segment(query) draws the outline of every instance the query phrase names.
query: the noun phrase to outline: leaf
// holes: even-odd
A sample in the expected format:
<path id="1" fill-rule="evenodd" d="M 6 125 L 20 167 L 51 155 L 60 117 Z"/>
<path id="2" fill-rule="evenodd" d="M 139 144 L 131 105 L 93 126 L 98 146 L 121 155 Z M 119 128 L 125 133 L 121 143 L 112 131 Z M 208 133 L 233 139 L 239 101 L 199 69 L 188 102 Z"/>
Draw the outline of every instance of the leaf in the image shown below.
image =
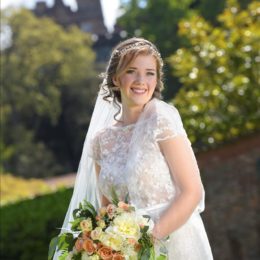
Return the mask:
<path id="1" fill-rule="evenodd" d="M 66 260 L 67 256 L 68 256 L 68 252 L 67 251 L 63 251 L 61 255 L 59 256 L 59 260 Z"/>
<path id="2" fill-rule="evenodd" d="M 150 248 L 150 260 L 154 260 L 155 258 L 155 253 L 154 246 L 153 246 L 151 247 Z"/>
<path id="3" fill-rule="evenodd" d="M 142 253 L 140 259 L 141 260 L 149 260 L 150 259 L 151 251 L 150 253 L 150 248 L 145 248 Z"/>
<path id="4" fill-rule="evenodd" d="M 156 260 L 166 260 L 168 258 L 164 255 L 159 255 L 161 256 L 156 257 Z"/>
<path id="5" fill-rule="evenodd" d="M 76 218 L 75 220 L 70 222 L 71 224 L 71 230 L 75 231 L 79 231 L 80 230 L 79 225 L 81 221 L 85 219 L 84 217 L 78 217 L 80 218 Z"/>
<path id="6" fill-rule="evenodd" d="M 142 215 L 144 218 L 148 218 L 148 221 L 152 218 L 148 215 Z"/>
<path id="7" fill-rule="evenodd" d="M 80 253 L 76 254 L 74 254 L 72 260 L 81 260 L 82 258 L 81 259 L 82 254 Z"/>
<path id="8" fill-rule="evenodd" d="M 60 237 L 56 236 L 52 238 L 49 245 L 48 258 L 48 260 L 52 260 L 56 249 L 56 247 L 58 243 L 59 238 Z"/>
<path id="9" fill-rule="evenodd" d="M 128 204 L 129 202 L 129 193 L 128 191 L 125 197 L 124 202 Z"/>
<path id="10" fill-rule="evenodd" d="M 146 233 L 148 231 L 149 227 L 150 226 L 145 226 L 141 229 L 141 233 Z"/>
<path id="11" fill-rule="evenodd" d="M 83 209 L 85 209 L 89 211 L 93 217 L 94 219 L 97 215 L 97 214 L 96 210 L 93 205 L 89 202 L 85 200 L 84 199 Z"/>
<path id="12" fill-rule="evenodd" d="M 63 233 L 63 234 L 59 236 L 58 243 L 58 248 L 59 250 L 63 250 L 68 251 L 68 249 L 71 245 L 72 244 L 73 244 L 74 239 L 73 234 L 69 233 Z"/>
<path id="13" fill-rule="evenodd" d="M 74 210 L 73 211 L 73 218 L 76 219 L 77 217 L 77 213 L 81 210 L 78 208 Z"/>
<path id="14" fill-rule="evenodd" d="M 117 206 L 119 202 L 119 199 L 115 190 L 113 186 L 112 185 L 111 190 L 112 203 Z"/>

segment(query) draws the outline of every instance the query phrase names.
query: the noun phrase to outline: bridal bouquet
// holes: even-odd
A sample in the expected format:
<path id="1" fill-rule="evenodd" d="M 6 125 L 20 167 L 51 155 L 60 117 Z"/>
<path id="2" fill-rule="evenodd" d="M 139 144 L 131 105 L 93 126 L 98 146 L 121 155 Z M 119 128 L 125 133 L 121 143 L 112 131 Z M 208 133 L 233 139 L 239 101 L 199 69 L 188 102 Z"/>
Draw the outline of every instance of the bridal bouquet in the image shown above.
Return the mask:
<path id="1" fill-rule="evenodd" d="M 155 255 L 155 251 L 153 239 L 151 233 L 153 227 L 153 223 L 149 216 L 140 214 L 130 205 L 121 201 L 115 201 L 111 204 L 96 211 L 92 204 L 84 200 L 75 211 L 74 209 L 73 216 L 74 219 L 71 223 L 71 232 L 64 233 L 53 239 L 50 244 L 49 257 L 48 259 L 52 259 L 56 246 L 61 252 L 59 260 L 115 260 L 135 260 L 139 259 L 146 260 L 160 260 L 167 259 L 163 252 L 158 256 Z"/>

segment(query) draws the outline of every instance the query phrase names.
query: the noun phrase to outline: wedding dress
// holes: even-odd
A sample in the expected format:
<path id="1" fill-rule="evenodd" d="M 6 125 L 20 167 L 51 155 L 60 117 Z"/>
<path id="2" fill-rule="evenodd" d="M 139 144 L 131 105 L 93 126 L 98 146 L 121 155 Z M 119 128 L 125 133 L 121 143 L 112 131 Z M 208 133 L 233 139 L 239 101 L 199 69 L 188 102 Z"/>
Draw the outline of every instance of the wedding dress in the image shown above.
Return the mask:
<path id="1" fill-rule="evenodd" d="M 180 192 L 176 184 L 165 159 L 160 150 L 158 142 L 181 135 L 185 136 L 191 150 L 191 144 L 188 138 L 178 111 L 175 107 L 155 98 L 147 103 L 135 124 L 120 126 L 113 125 L 100 130 L 95 135 L 91 142 L 88 153 L 101 167 L 101 170 L 97 182 L 100 193 L 104 194 L 107 198 L 111 200 L 111 190 L 114 189 L 122 201 L 128 195 L 131 203 L 138 209 L 144 210 L 156 221 L 167 208 L 175 197 Z M 187 222 L 171 234 L 167 242 L 168 256 L 169 260 L 208 260 L 213 259 L 210 246 L 208 240 L 200 214 L 204 209 L 204 190 L 203 197 Z M 191 160 L 196 160 L 192 150 Z"/>

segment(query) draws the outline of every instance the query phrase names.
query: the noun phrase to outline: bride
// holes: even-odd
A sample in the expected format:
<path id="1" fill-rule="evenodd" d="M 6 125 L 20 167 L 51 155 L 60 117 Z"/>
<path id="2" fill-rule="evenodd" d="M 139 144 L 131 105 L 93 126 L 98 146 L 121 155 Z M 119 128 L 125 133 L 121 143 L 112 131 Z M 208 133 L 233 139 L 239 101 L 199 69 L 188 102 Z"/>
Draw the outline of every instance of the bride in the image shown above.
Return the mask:
<path id="1" fill-rule="evenodd" d="M 153 236 L 157 239 L 169 237 L 167 241 L 168 259 L 177 260 L 209 260 L 213 258 L 208 240 L 200 214 L 204 209 L 204 190 L 201 180 L 198 165 L 178 111 L 175 107 L 166 103 L 161 100 L 163 62 L 157 48 L 150 42 L 142 38 L 131 38 L 122 42 L 113 50 L 97 100 L 84 146 L 73 195 L 63 226 L 63 230 L 69 229 L 73 211 L 83 199 L 87 199 L 98 207 L 108 205 L 111 200 L 111 188 L 115 190 L 120 199 L 124 199 L 127 194 L 131 203 L 138 209 L 145 210 L 154 220 Z M 54 260 L 59 256 L 56 252 Z"/>

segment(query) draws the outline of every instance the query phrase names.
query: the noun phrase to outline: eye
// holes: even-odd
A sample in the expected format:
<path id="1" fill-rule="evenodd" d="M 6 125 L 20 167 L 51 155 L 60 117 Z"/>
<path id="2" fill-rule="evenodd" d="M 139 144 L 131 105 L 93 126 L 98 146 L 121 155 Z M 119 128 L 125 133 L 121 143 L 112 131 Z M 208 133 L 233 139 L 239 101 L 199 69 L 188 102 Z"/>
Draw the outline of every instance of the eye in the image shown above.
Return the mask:
<path id="1" fill-rule="evenodd" d="M 151 71 L 147 72 L 147 75 L 150 76 L 154 76 L 155 74 L 155 72 L 149 72 Z"/>
<path id="2" fill-rule="evenodd" d="M 125 72 L 128 74 L 132 74 L 136 71 L 133 69 L 129 69 Z"/>

